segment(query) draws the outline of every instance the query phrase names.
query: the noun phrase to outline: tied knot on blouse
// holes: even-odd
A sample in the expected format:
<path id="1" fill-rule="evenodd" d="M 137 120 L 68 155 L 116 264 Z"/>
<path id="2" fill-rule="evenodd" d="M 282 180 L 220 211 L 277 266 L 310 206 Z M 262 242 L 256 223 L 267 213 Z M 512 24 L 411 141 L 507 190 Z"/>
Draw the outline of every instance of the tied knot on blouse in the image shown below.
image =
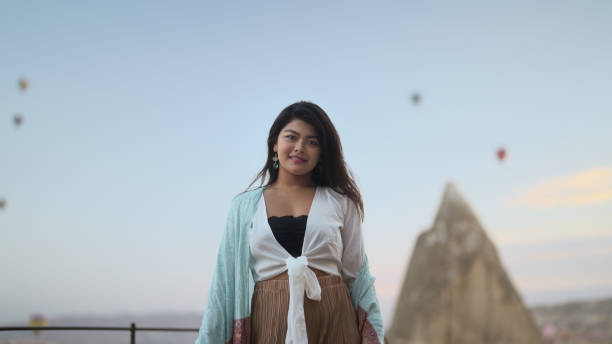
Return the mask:
<path id="1" fill-rule="evenodd" d="M 321 301 L 321 289 L 316 275 L 308 266 L 308 259 L 304 256 L 300 256 L 296 258 L 290 257 L 286 258 L 286 263 L 288 270 L 290 295 L 287 327 L 286 344 L 308 344 L 304 310 L 304 292 L 310 300 Z"/>

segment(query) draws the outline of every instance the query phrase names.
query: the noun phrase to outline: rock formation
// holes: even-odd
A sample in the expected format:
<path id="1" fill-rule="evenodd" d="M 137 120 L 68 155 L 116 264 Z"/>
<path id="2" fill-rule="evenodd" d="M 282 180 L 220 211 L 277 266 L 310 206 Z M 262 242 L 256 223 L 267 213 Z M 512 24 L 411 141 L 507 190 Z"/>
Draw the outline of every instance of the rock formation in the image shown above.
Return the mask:
<path id="1" fill-rule="evenodd" d="M 529 344 L 542 343 L 539 331 L 502 265 L 495 247 L 488 237 L 472 210 L 453 184 L 449 182 L 445 189 L 442 201 L 432 228 L 420 234 L 416 243 L 397 302 L 392 324 L 387 336 L 388 342 L 392 344 L 475 344 L 512 343 Z"/>

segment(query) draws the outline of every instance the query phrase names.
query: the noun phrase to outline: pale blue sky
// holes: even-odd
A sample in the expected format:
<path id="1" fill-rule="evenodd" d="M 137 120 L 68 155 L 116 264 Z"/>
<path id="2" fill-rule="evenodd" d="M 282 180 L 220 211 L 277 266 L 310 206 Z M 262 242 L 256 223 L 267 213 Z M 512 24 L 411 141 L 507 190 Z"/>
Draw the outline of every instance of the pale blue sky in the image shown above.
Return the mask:
<path id="1" fill-rule="evenodd" d="M 612 3 L 606 1 L 408 2 L 299 2 L 237 3 L 220 6 L 203 2 L 43 2 L 5 1 L 0 7 L 0 196 L 9 202 L 0 215 L 0 322 L 22 321 L 35 312 L 48 314 L 178 311 L 203 311 L 217 248 L 231 197 L 244 190 L 265 161 L 265 142 L 269 126 L 283 107 L 297 100 L 315 101 L 327 111 L 340 133 L 347 161 L 356 175 L 364 197 L 366 212 L 364 236 L 386 321 L 389 317 L 417 234 L 431 225 L 446 181 L 453 179 L 495 242 L 511 277 L 529 304 L 612 295 L 612 149 L 612 21 Z M 508 148 L 507 162 L 500 165 L 493 154 L 500 145 Z M 31 88 L 22 95 L 15 84 L 22 75 L 31 80 Z M 423 95 L 423 105 L 414 108 L 408 99 L 415 90 Z M 11 122 L 16 111 L 26 118 L 18 131 Z"/>

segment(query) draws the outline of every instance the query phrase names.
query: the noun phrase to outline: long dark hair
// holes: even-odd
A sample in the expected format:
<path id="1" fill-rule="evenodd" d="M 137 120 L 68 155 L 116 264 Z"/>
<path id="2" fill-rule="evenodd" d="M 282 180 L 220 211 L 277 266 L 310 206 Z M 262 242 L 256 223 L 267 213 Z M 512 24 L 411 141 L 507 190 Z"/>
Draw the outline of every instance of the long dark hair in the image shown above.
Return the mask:
<path id="1" fill-rule="evenodd" d="M 360 192 L 355 182 L 352 174 L 345 161 L 339 136 L 332 122 L 324 110 L 316 104 L 304 101 L 300 101 L 290 105 L 283 109 L 272 124 L 267 141 L 267 159 L 265 165 L 250 184 L 247 190 L 260 178 L 259 188 L 263 186 L 267 176 L 269 176 L 266 186 L 273 184 L 278 178 L 278 169 L 273 169 L 273 147 L 277 142 L 280 131 L 290 122 L 295 119 L 299 119 L 311 125 L 319 138 L 320 154 L 319 162 L 312 174 L 312 183 L 318 186 L 327 186 L 339 193 L 347 196 L 356 204 L 360 211 L 361 218 L 363 219 L 364 209 Z"/>

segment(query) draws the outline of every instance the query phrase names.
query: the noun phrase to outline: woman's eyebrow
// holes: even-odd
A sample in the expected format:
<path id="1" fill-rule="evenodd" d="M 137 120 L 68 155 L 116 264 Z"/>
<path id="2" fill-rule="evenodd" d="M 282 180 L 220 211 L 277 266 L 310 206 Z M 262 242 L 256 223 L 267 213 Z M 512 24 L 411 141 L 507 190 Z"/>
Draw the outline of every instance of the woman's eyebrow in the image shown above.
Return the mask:
<path id="1" fill-rule="evenodd" d="M 286 129 L 282 132 L 290 132 L 298 136 L 300 136 L 300 135 L 297 131 L 290 129 Z M 315 135 L 311 135 L 311 136 L 306 137 L 309 138 L 313 138 L 317 139 L 319 138 Z"/>

